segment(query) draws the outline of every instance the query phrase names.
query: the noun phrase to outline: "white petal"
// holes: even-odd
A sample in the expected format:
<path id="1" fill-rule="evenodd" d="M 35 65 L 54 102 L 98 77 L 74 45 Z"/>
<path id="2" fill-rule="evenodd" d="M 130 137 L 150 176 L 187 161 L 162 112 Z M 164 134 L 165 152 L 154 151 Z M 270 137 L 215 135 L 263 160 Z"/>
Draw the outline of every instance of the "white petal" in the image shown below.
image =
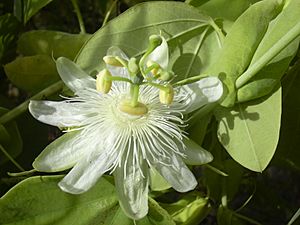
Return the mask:
<path id="1" fill-rule="evenodd" d="M 150 55 L 149 53 L 149 55 L 145 61 L 147 63 L 148 59 L 149 60 L 153 61 L 159 64 L 163 69 L 167 69 L 169 62 L 169 54 L 168 45 L 165 39 L 161 36 L 162 40 L 161 46 L 160 44 Z"/>
<path id="2" fill-rule="evenodd" d="M 61 189 L 66 192 L 73 194 L 80 194 L 90 189 L 98 180 L 109 168 L 112 162 L 112 158 L 108 158 L 108 155 L 104 152 L 98 155 L 91 155 L 80 160 L 68 174 L 58 184 Z"/>
<path id="3" fill-rule="evenodd" d="M 190 165 L 199 165 L 206 164 L 212 161 L 213 159 L 213 158 L 212 154 L 204 149 L 196 143 L 193 141 L 189 139 L 184 139 L 183 141 L 186 147 L 185 151 L 184 152 L 185 156 L 183 159 L 184 162 Z"/>
<path id="4" fill-rule="evenodd" d="M 96 87 L 96 83 L 95 79 L 90 76 L 85 72 L 76 64 L 72 61 L 66 58 L 62 57 L 61 57 L 56 60 L 56 64 L 57 70 L 61 78 L 66 85 L 74 92 L 81 90 L 85 88 L 91 88 L 95 89 Z"/>
<path id="5" fill-rule="evenodd" d="M 181 192 L 186 192 L 192 190 L 196 187 L 197 183 L 196 179 L 192 173 L 183 162 L 180 158 L 173 154 L 172 158 L 168 160 L 166 159 L 160 159 L 171 166 L 167 166 L 160 163 L 155 164 L 155 167 L 157 171 L 161 174 L 176 191 Z"/>
<path id="6" fill-rule="evenodd" d="M 133 166 L 130 159 L 125 167 L 126 173 L 126 177 L 125 179 L 124 163 L 122 167 L 117 167 L 114 173 L 116 189 L 118 194 L 120 204 L 123 210 L 127 216 L 135 220 L 140 219 L 147 215 L 148 211 L 148 174 L 146 162 L 142 162 L 141 168 L 143 173 L 143 176 L 138 168 Z"/>
<path id="7" fill-rule="evenodd" d="M 87 118 L 86 117 L 80 109 L 80 107 L 78 107 L 79 103 L 70 103 L 63 101 L 59 102 L 49 101 L 37 101 L 31 100 L 29 106 L 29 110 L 33 117 L 42 122 L 51 125 L 59 127 L 74 127 L 79 126 L 81 125 L 81 121 L 82 121 Z"/>
<path id="8" fill-rule="evenodd" d="M 181 88 L 180 93 L 181 94 L 187 95 L 187 100 L 183 103 L 187 105 L 186 112 L 187 113 L 189 113 L 201 107 L 206 104 L 218 101 L 222 96 L 223 94 L 223 85 L 221 81 L 216 77 L 209 77 L 201 79 L 197 82 L 186 85 L 185 85 Z"/>
<path id="9" fill-rule="evenodd" d="M 116 76 L 125 77 L 129 78 L 129 74 L 127 70 L 123 67 L 119 67 L 115 66 L 107 65 L 107 68 L 113 76 Z M 127 61 L 129 60 L 125 53 L 118 47 L 116 46 L 111 46 L 107 51 L 107 56 L 117 56 Z"/>
<path id="10" fill-rule="evenodd" d="M 156 191 L 162 191 L 170 188 L 171 186 L 158 172 L 155 168 L 151 168 L 150 173 L 150 184 L 151 190 Z"/>
<path id="11" fill-rule="evenodd" d="M 80 141 L 80 137 L 81 131 L 73 131 L 63 135 L 48 145 L 35 160 L 33 163 L 33 166 L 36 170 L 44 172 L 53 172 L 62 171 L 70 168 L 75 165 L 77 161 L 81 158 L 84 152 L 83 144 Z"/>

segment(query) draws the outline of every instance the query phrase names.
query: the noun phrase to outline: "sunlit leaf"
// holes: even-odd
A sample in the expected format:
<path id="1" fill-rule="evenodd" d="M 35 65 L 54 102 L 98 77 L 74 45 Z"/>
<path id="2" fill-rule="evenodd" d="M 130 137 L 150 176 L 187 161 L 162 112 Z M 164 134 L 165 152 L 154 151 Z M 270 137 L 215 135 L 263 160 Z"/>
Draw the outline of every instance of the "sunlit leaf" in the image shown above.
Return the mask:
<path id="1" fill-rule="evenodd" d="M 178 2 L 147 2 L 134 6 L 121 15 L 111 21 L 105 26 L 93 35 L 93 36 L 83 47 L 77 58 L 79 65 L 89 73 L 104 67 L 104 62 L 100 63 L 108 48 L 112 46 L 118 46 L 130 57 L 135 56 L 140 57 L 148 46 L 148 37 L 153 34 L 162 34 L 168 41 L 171 58 L 169 67 L 173 69 L 177 76 L 177 79 L 199 74 L 212 63 L 214 56 L 219 49 L 218 37 L 209 24 L 212 23 L 211 18 L 199 13 L 198 10 L 186 4 Z"/>
<path id="2" fill-rule="evenodd" d="M 224 41 L 224 45 L 217 58 L 216 62 L 211 65 L 206 72 L 206 73 L 218 76 L 225 77 L 224 83 L 227 86 L 228 92 L 226 97 L 221 104 L 226 107 L 233 106 L 236 99 L 235 80 L 241 75 L 251 62 L 254 53 L 265 33 L 270 21 L 280 12 L 281 5 L 277 1 L 271 0 L 265 0 L 252 5 L 234 22 Z"/>
<path id="3" fill-rule="evenodd" d="M 239 102 L 248 101 L 269 94 L 278 84 L 282 76 L 287 69 L 291 61 L 295 55 L 297 51 L 299 44 L 300 37 L 290 44 L 274 58 L 244 86 L 238 90 L 237 94 L 237 98 Z M 276 42 L 277 42 L 290 30 L 300 21 L 300 2 L 297 0 L 292 0 L 283 10 L 276 19 L 271 22 L 265 35 L 258 47 L 255 53 L 251 62 L 250 66 L 254 64 L 259 58 L 264 56 Z"/>
<path id="4" fill-rule="evenodd" d="M 259 172 L 263 171 L 267 167 L 275 152 L 278 143 L 281 117 L 281 89 L 278 89 L 276 92 L 267 98 L 258 100 L 243 104 L 238 104 L 233 108 L 221 108 L 216 111 L 217 120 L 219 121 L 218 134 L 219 140 L 234 160 L 235 160 L 243 166 L 251 170 Z"/>

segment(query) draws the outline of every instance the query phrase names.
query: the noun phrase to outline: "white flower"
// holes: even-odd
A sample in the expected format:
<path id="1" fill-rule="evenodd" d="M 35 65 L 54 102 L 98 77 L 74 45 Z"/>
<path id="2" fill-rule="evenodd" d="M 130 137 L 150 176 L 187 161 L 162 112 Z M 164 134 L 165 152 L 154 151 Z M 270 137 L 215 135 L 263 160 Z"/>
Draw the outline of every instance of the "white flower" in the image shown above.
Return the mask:
<path id="1" fill-rule="evenodd" d="M 149 168 L 154 169 L 160 173 L 174 189 L 180 192 L 186 192 L 195 188 L 197 181 L 184 162 L 191 164 L 205 164 L 212 160 L 212 155 L 192 141 L 186 138 L 181 129 L 183 125 L 182 114 L 191 112 L 208 103 L 217 101 L 221 97 L 223 90 L 221 82 L 215 77 L 205 78 L 195 83 L 184 86 L 175 91 L 173 103 L 169 106 L 161 104 L 159 100 L 159 92 L 157 88 L 147 85 L 141 85 L 139 91 L 139 104 L 146 107 L 147 111 L 136 115 L 125 111 L 120 107 L 128 98 L 130 84 L 125 82 L 113 81 L 110 92 L 105 95 L 96 90 L 96 80 L 80 69 L 76 64 L 65 58 L 58 58 L 57 63 L 57 68 L 63 82 L 75 93 L 75 97 L 58 102 L 50 101 L 31 101 L 29 107 L 31 114 L 39 121 L 62 128 L 67 128 L 65 134 L 53 142 L 35 159 L 33 166 L 36 170 L 46 172 L 56 172 L 72 168 L 70 172 L 60 181 L 59 186 L 63 191 L 75 194 L 83 193 L 93 186 L 104 173 L 109 171 L 114 174 L 116 188 L 121 206 L 126 214 L 133 219 L 139 219 L 145 216 L 148 211 Z M 159 64 L 165 70 L 168 64 L 168 47 L 165 39 L 146 59 Z M 128 70 L 123 67 L 106 65 L 112 75 L 130 79 Z M 126 61 L 129 59 L 118 47 L 113 47 L 108 50 L 107 56 L 117 56 Z"/>

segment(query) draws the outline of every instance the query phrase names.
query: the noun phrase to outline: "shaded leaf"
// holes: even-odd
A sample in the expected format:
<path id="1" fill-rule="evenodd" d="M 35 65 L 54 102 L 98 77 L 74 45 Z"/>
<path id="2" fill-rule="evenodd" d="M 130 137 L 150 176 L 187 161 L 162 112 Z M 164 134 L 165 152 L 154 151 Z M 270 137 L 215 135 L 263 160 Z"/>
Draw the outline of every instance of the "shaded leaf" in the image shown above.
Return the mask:
<path id="1" fill-rule="evenodd" d="M 19 21 L 24 23 L 25 25 L 29 19 L 34 15 L 42 8 L 51 2 L 53 0 L 14 0 L 14 14 L 19 20 Z"/>
<path id="2" fill-rule="evenodd" d="M 6 124 L 0 124 L 0 144 L 11 157 L 14 158 L 20 154 L 21 153 L 23 144 L 22 143 L 22 139 L 19 132 L 17 125 L 14 121 L 13 121 Z M 4 162 L 8 161 L 8 159 L 0 150 L 0 164 L 4 163 Z M 0 107 L 0 116 L 4 114 L 10 110 Z"/>
<path id="3" fill-rule="evenodd" d="M 4 69 L 5 69 L 6 74 L 12 83 L 18 87 L 23 89 L 27 91 L 35 91 L 40 90 L 59 80 L 59 76 L 56 70 L 55 62 L 50 56 L 44 55 L 34 55 L 36 56 L 31 56 L 18 58 L 12 62 L 5 65 Z"/>
<path id="4" fill-rule="evenodd" d="M 66 57 L 70 59 L 74 59 L 76 55 L 82 46 L 91 36 L 90 34 L 71 34 L 63 32 L 54 31 L 46 30 L 39 30 L 35 31 L 30 31 L 25 33 L 21 35 L 18 41 L 18 51 L 22 54 L 26 56 L 30 56 L 42 54 L 52 56 L 55 58 L 62 56 Z"/>

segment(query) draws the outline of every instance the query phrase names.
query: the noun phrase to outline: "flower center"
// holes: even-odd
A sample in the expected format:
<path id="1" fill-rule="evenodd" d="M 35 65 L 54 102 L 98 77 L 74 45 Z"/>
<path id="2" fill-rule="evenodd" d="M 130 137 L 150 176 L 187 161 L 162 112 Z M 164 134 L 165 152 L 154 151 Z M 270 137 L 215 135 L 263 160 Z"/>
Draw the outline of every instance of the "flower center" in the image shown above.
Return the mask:
<path id="1" fill-rule="evenodd" d="M 131 115 L 140 116 L 147 114 L 148 110 L 147 106 L 142 103 L 138 102 L 137 103 L 135 106 L 132 106 L 132 102 L 129 100 L 122 100 L 119 105 L 119 109 L 123 112 Z"/>

